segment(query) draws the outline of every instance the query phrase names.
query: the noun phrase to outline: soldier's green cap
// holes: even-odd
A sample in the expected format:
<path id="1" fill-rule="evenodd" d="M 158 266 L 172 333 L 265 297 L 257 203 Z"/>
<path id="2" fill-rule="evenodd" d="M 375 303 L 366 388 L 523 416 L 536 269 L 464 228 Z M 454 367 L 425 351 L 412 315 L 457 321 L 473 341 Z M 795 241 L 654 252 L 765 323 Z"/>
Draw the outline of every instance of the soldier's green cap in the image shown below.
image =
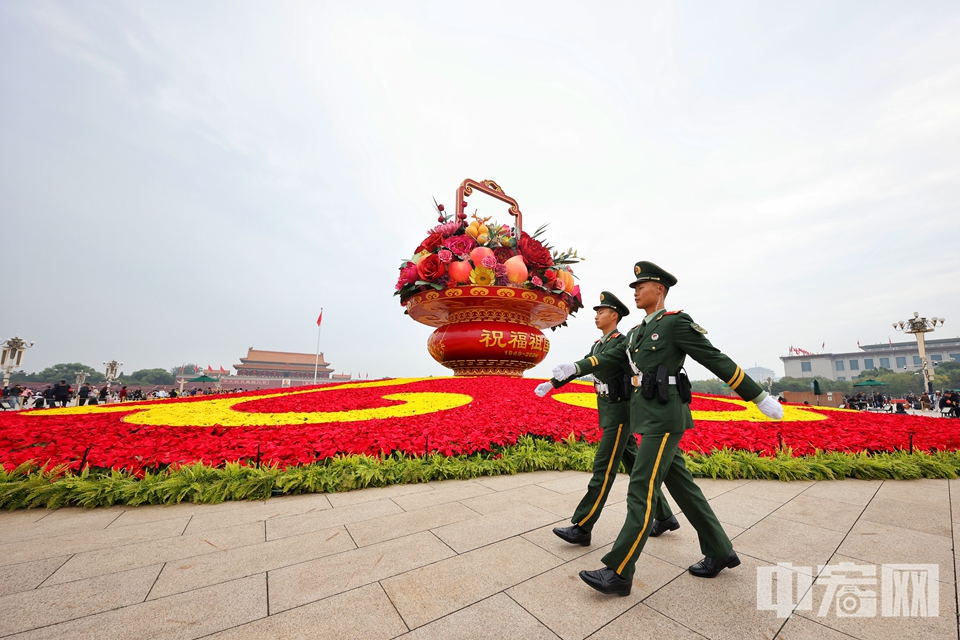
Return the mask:
<path id="1" fill-rule="evenodd" d="M 600 304 L 592 308 L 596 311 L 604 307 L 613 309 L 619 314 L 621 318 L 629 315 L 629 308 L 613 294 L 607 291 L 603 291 L 600 295 Z"/>
<path id="2" fill-rule="evenodd" d="M 670 288 L 677 284 L 677 279 L 671 274 L 653 263 L 645 261 L 635 263 L 634 272 L 636 280 L 628 285 L 633 289 L 640 283 L 646 281 L 653 281 L 664 285 L 665 287 Z"/>

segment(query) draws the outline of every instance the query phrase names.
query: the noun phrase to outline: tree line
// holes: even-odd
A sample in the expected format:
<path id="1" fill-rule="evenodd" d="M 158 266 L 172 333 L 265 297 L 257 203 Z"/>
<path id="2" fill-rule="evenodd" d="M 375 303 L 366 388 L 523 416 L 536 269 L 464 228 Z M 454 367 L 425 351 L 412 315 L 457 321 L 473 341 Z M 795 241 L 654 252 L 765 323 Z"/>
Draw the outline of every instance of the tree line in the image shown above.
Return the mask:
<path id="1" fill-rule="evenodd" d="M 775 382 L 771 380 L 756 381 L 765 389 L 774 394 L 778 394 L 784 391 L 811 391 L 811 384 L 817 379 L 823 392 L 837 392 L 848 395 L 861 391 L 865 393 L 874 393 L 877 389 L 886 396 L 901 397 L 907 394 L 919 394 L 923 392 L 923 376 L 918 373 L 905 373 L 883 368 L 862 371 L 856 380 L 838 381 L 819 376 L 811 378 L 784 377 Z M 960 363 L 950 361 L 936 366 L 934 370 L 933 386 L 935 390 L 950 389 L 960 389 Z M 736 395 L 723 381 L 713 378 L 708 380 L 691 382 L 695 392 L 731 396 Z M 877 380 L 886 384 L 878 387 L 853 387 L 857 382 L 869 379 Z"/>
<path id="2" fill-rule="evenodd" d="M 75 385 L 77 371 L 86 373 L 86 382 L 95 385 L 106 384 L 106 379 L 104 373 L 81 363 L 60 363 L 34 373 L 27 373 L 23 371 L 11 373 L 11 383 L 30 384 L 54 384 L 62 380 Z M 121 372 L 116 384 L 131 386 L 148 386 L 171 385 L 175 384 L 175 376 L 180 374 L 182 366 L 176 366 L 169 369 L 155 368 L 138 370 L 128 374 Z M 201 374 L 201 367 L 191 363 L 183 366 L 183 374 L 192 376 Z"/>

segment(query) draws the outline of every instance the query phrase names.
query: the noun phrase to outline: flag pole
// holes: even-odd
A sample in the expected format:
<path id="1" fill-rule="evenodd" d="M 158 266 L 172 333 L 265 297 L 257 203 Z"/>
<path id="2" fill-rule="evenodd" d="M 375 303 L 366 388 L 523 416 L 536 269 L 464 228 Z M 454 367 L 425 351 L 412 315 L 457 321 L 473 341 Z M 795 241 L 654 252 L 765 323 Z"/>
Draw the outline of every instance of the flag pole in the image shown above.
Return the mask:
<path id="1" fill-rule="evenodd" d="M 320 335 L 322 323 L 322 311 L 323 311 L 322 307 L 318 321 L 318 333 L 316 353 L 315 366 L 314 377 L 313 384 L 317 384 L 318 366 L 319 358 Z"/>

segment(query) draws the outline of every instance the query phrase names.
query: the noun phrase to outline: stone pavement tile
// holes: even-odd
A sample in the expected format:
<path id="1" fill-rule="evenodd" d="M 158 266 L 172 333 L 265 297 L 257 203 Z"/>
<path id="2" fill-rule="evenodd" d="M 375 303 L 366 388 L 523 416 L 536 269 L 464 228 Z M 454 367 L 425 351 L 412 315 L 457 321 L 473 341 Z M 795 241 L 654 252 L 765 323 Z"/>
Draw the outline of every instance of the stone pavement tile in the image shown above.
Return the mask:
<path id="1" fill-rule="evenodd" d="M 534 506 L 550 512 L 559 517 L 569 519 L 575 511 L 577 506 L 585 494 L 586 488 L 585 483 L 577 493 L 557 493 L 549 497 L 538 499 Z M 622 497 L 610 495 L 604 508 L 607 509 L 618 503 L 623 501 Z"/>
<path id="2" fill-rule="evenodd" d="M 433 529 L 433 533 L 457 552 L 461 553 L 534 530 L 545 525 L 556 522 L 556 515 L 530 505 L 516 504 L 513 507 L 460 522 Z"/>
<path id="3" fill-rule="evenodd" d="M 146 596 L 160 571 L 162 565 L 154 565 L 130 571 L 81 581 L 67 585 L 59 585 L 20 592 L 0 598 L 0 636 L 29 630 L 142 602 Z"/>
<path id="4" fill-rule="evenodd" d="M 645 604 L 678 623 L 713 640 L 741 640 L 749 638 L 773 638 L 783 623 L 783 619 L 776 617 L 775 611 L 757 611 L 757 567 L 768 564 L 741 554 L 741 563 L 738 567 L 723 570 L 717 577 L 710 579 L 698 578 L 686 572 L 646 599 Z"/>
<path id="5" fill-rule="evenodd" d="M 952 479 L 947 481 L 948 483 L 951 505 L 952 518 L 954 522 L 960 522 L 960 479 Z"/>
<path id="6" fill-rule="evenodd" d="M 182 503 L 167 505 L 144 505 L 128 507 L 109 526 L 110 528 L 123 526 L 144 524 L 157 521 L 187 516 L 202 515 L 208 517 L 216 513 L 244 509 L 256 505 L 263 505 L 262 501 L 257 502 L 237 501 L 229 501 L 217 504 L 208 504 Z"/>
<path id="7" fill-rule="evenodd" d="M 249 524 L 209 531 L 194 535 L 179 536 L 74 554 L 45 584 L 57 584 L 131 569 L 147 565 L 175 561 L 190 557 L 227 550 L 232 548 L 263 543 L 265 534 L 264 523 L 257 522 Z"/>
<path id="8" fill-rule="evenodd" d="M 640 603 L 613 620 L 594 634 L 589 636 L 589 640 L 698 640 L 704 637 L 681 625 L 642 603 Z"/>
<path id="9" fill-rule="evenodd" d="M 268 575 L 270 592 L 270 612 L 275 613 L 315 601 L 446 559 L 456 555 L 430 532 L 424 532 L 385 542 L 270 571 Z"/>
<path id="10" fill-rule="evenodd" d="M 556 635 L 511 599 L 499 592 L 491 597 L 432 622 L 398 638 L 397 640 L 501 640 L 508 638 L 516 638 L 526 640 L 556 640 Z"/>
<path id="11" fill-rule="evenodd" d="M 710 499 L 709 503 L 721 523 L 725 525 L 729 523 L 740 527 L 749 528 L 781 507 L 783 503 L 744 495 L 737 495 L 733 492 L 729 492 L 714 498 Z"/>
<path id="12" fill-rule="evenodd" d="M 165 598 L 123 607 L 63 623 L 38 629 L 11 637 L 16 640 L 40 640 L 68 638 L 72 640 L 136 640 L 160 638 L 196 638 L 267 616 L 265 575 L 261 574 Z"/>
<path id="13" fill-rule="evenodd" d="M 845 533 L 849 531 L 864 510 L 864 505 L 855 505 L 825 498 L 810 496 L 805 493 L 797 496 L 775 511 L 772 515 L 779 518 Z"/>
<path id="14" fill-rule="evenodd" d="M 867 639 L 880 638 L 895 638 L 899 640 L 956 640 L 958 632 L 956 597 L 951 575 L 949 583 L 943 581 L 939 582 L 933 581 L 930 585 L 937 585 L 938 615 L 925 617 L 902 615 L 883 617 L 882 612 L 882 581 L 878 567 L 878 585 L 861 586 L 861 590 L 874 592 L 873 597 L 861 595 L 855 596 L 838 594 L 833 597 L 825 616 L 818 616 L 827 587 L 815 584 L 812 611 L 798 611 L 794 615 L 813 620 L 820 624 L 857 638 Z M 836 606 L 844 597 L 852 608 L 849 612 L 867 612 L 864 605 L 872 600 L 876 615 L 864 616 L 838 616 Z M 910 606 L 914 592 L 911 588 L 907 593 L 906 604 Z M 925 596 L 932 597 L 932 591 L 928 585 Z"/>
<path id="15" fill-rule="evenodd" d="M 479 517 L 477 513 L 459 503 L 450 503 L 408 512 L 403 512 L 347 525 L 347 528 L 358 548 L 424 531 L 450 524 Z"/>
<path id="16" fill-rule="evenodd" d="M 35 523 L 44 518 L 52 514 L 52 510 L 37 508 L 31 509 L 20 509 L 13 511 L 6 510 L 0 511 L 0 532 L 15 525 L 27 525 Z"/>
<path id="17" fill-rule="evenodd" d="M 585 493 L 586 488 L 591 476 L 589 472 L 567 471 L 563 471 L 556 479 L 538 483 L 538 486 L 563 494 L 576 493 Z M 625 474 L 618 474 L 618 479 L 624 480 L 629 477 Z"/>
<path id="18" fill-rule="evenodd" d="M 458 481 L 447 481 L 427 484 L 433 487 L 435 491 L 426 491 L 394 498 L 393 501 L 405 511 L 410 511 L 440 504 L 463 500 L 486 494 L 493 493 L 493 490 L 483 486 L 471 480 L 462 480 Z"/>
<path id="19" fill-rule="evenodd" d="M 266 521 L 267 540 L 274 540 L 287 537 L 373 519 L 392 514 L 400 513 L 402 509 L 389 499 L 382 499 L 366 503 L 359 503 L 339 508 L 296 515 L 289 515 L 270 519 Z"/>
<path id="20" fill-rule="evenodd" d="M 0 597 L 10 594 L 37 588 L 71 557 L 68 555 L 64 555 L 11 565 L 0 566 Z"/>
<path id="21" fill-rule="evenodd" d="M 778 635 L 776 636 L 777 640 L 849 640 L 854 637 L 851 636 L 804 617 L 797 615 L 792 615 L 786 622 Z"/>
<path id="22" fill-rule="evenodd" d="M 859 520 L 837 550 L 838 554 L 854 558 L 861 562 L 876 564 L 893 563 L 916 564 L 940 564 L 940 581 L 954 582 L 953 572 L 947 570 L 954 562 L 952 543 L 952 538 L 933 535 L 893 526 Z"/>
<path id="23" fill-rule="evenodd" d="M 820 481 L 805 491 L 803 496 L 810 497 L 823 498 L 860 506 L 864 506 L 872 500 L 883 481 L 877 480 L 860 480 L 847 478 L 842 480 Z"/>
<path id="24" fill-rule="evenodd" d="M 950 502 L 950 492 L 948 479 L 915 479 L 911 480 L 890 480 L 884 481 L 875 497 L 910 502 L 918 505 L 926 505 L 925 508 L 942 509 Z"/>
<path id="25" fill-rule="evenodd" d="M 682 573 L 682 569 L 647 555 L 642 555 L 638 561 L 631 595 L 624 597 L 612 596 L 601 594 L 584 583 L 578 576 L 580 570 L 594 570 L 603 567 L 601 560 L 607 549 L 600 549 L 530 579 L 507 590 L 508 595 L 555 633 L 565 640 L 579 640 L 594 632 Z"/>
<path id="26" fill-rule="evenodd" d="M 332 509 L 325 494 L 305 494 L 303 495 L 278 497 L 266 501 L 249 503 L 246 508 L 217 512 L 205 513 L 193 516 L 185 532 L 190 534 L 260 521 L 268 521 L 290 516 L 298 516 L 305 517 Z"/>
<path id="27" fill-rule="evenodd" d="M 741 534 L 736 539 L 735 547 L 738 552 L 763 560 L 771 564 L 782 563 L 790 563 L 795 566 L 811 567 L 804 573 L 815 574 L 817 565 L 827 564 L 843 540 L 845 534 L 839 532 L 781 519 L 774 516 L 770 516 Z"/>
<path id="28" fill-rule="evenodd" d="M 58 533 L 38 530 L 32 539 L 0 544 L 0 565 L 107 548 L 112 548 L 144 541 L 168 538 L 181 535 L 189 520 L 188 516 L 140 526 L 123 527 L 115 529 L 109 528 L 62 530 Z"/>
<path id="29" fill-rule="evenodd" d="M 52 511 L 44 518 L 33 522 L 26 520 L 11 524 L 0 531 L 0 542 L 8 543 L 32 540 L 40 536 L 49 537 L 61 535 L 68 535 L 103 529 L 118 518 L 122 512 L 118 510 L 107 510 L 91 509 L 79 511 L 71 508 Z M 69 516 L 53 517 L 63 511 L 69 511 Z"/>
<path id="30" fill-rule="evenodd" d="M 671 563 L 680 568 L 685 569 L 703 558 L 697 533 L 682 514 L 677 514 L 677 519 L 680 525 L 679 529 L 667 532 L 656 538 L 648 538 L 642 552 Z M 734 543 L 734 549 L 738 549 L 738 537 L 746 530 L 723 522 L 722 527 Z"/>
<path id="31" fill-rule="evenodd" d="M 210 640 L 264 640 L 373 640 L 394 638 L 408 629 L 379 584 L 371 584 L 316 602 L 263 618 L 207 636 Z"/>
<path id="32" fill-rule="evenodd" d="M 417 484 L 402 484 L 333 493 L 325 494 L 329 502 L 334 508 L 338 508 L 371 501 L 393 498 L 418 493 L 432 491 L 436 488 L 427 484 L 419 483 Z"/>
<path id="33" fill-rule="evenodd" d="M 150 600 L 283 567 L 354 548 L 354 544 L 344 528 L 339 527 L 317 532 L 187 558 L 166 564 L 149 596 Z"/>
<path id="34" fill-rule="evenodd" d="M 709 500 L 722 495 L 752 481 L 749 480 L 733 480 L 702 478 L 695 478 L 694 480 L 701 490 L 705 497 Z M 671 499 L 671 507 L 675 504 Z"/>
<path id="35" fill-rule="evenodd" d="M 515 537 L 387 579 L 381 583 L 406 623 L 412 629 L 423 625 L 470 605 L 560 564 L 560 560 L 528 541 Z"/>
<path id="36" fill-rule="evenodd" d="M 123 506 L 111 506 L 92 509 L 77 507 L 65 507 L 56 509 L 44 519 L 44 526 L 60 523 L 68 523 L 72 526 L 82 522 L 84 526 L 90 528 L 95 527 L 102 523 L 104 527 L 121 515 L 129 507 Z"/>
<path id="37" fill-rule="evenodd" d="M 903 528 L 952 538 L 953 532 L 953 523 L 951 517 L 949 499 L 945 496 L 934 505 L 930 502 L 898 500 L 884 497 L 878 494 L 867 506 L 860 518 L 861 521 L 867 521 L 882 524 L 891 524 Z"/>
<path id="38" fill-rule="evenodd" d="M 474 479 L 475 482 L 480 485 L 496 491 L 503 491 L 536 484 L 540 484 L 544 482 L 550 482 L 562 478 L 564 472 L 560 471 L 536 471 L 513 474 L 511 475 L 487 476 L 482 476 Z"/>
<path id="39" fill-rule="evenodd" d="M 753 480 L 737 487 L 731 491 L 731 495 L 744 495 L 784 503 L 789 501 L 816 483 L 812 481 L 791 481 L 787 482 L 776 480 Z"/>
<path id="40" fill-rule="evenodd" d="M 601 548 L 609 547 L 615 540 L 625 520 L 625 515 L 604 511 L 603 515 L 596 523 L 592 532 L 591 545 L 586 547 L 566 542 L 554 534 L 552 530 L 555 526 L 564 527 L 571 525 L 569 520 L 553 523 L 522 535 L 522 537 L 532 542 L 543 549 L 566 561 L 572 560 Z"/>
<path id="41" fill-rule="evenodd" d="M 459 501 L 463 505 L 480 514 L 485 515 L 515 507 L 519 504 L 527 504 L 537 507 L 543 501 L 551 500 L 559 497 L 556 493 L 535 485 L 526 485 L 520 487 L 501 491 Z"/>

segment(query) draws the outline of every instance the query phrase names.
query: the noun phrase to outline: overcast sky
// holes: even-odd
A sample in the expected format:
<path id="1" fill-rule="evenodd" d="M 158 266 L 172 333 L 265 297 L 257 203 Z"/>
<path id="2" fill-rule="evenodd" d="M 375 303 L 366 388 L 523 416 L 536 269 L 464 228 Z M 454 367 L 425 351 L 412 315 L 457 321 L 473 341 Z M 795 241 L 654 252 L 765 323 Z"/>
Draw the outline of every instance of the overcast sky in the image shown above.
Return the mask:
<path id="1" fill-rule="evenodd" d="M 633 262 L 650 259 L 678 276 L 666 306 L 688 311 L 718 347 L 746 368 L 755 364 L 778 371 L 790 345 L 813 351 L 851 351 L 861 344 L 903 340 L 890 325 L 917 312 L 948 318 L 934 339 L 960 335 L 960 46 L 960 5 L 955 2 L 462 2 L 60 2 L 0 0 L 0 212 L 2 216 L 0 340 L 16 334 L 36 342 L 23 361 L 28 372 L 61 362 L 123 361 L 125 371 L 195 362 L 228 368 L 249 348 L 314 352 L 317 314 L 325 309 L 320 348 L 337 372 L 377 376 L 448 375 L 425 351 L 430 328 L 409 319 L 393 295 L 398 267 L 436 222 L 431 199 L 450 205 L 463 178 L 494 179 L 520 204 L 528 230 L 549 221 L 547 240 L 559 247 L 575 246 L 587 260 L 576 269 L 588 308 L 550 337 L 551 353 L 530 376 L 547 376 L 554 365 L 582 357 L 598 334 L 591 309 L 604 288 L 629 301 Z M 504 209 L 492 207 L 496 220 L 510 222 Z M 711 375 L 694 365 L 694 379 Z M 636 311 L 621 326 L 640 322 Z"/>

